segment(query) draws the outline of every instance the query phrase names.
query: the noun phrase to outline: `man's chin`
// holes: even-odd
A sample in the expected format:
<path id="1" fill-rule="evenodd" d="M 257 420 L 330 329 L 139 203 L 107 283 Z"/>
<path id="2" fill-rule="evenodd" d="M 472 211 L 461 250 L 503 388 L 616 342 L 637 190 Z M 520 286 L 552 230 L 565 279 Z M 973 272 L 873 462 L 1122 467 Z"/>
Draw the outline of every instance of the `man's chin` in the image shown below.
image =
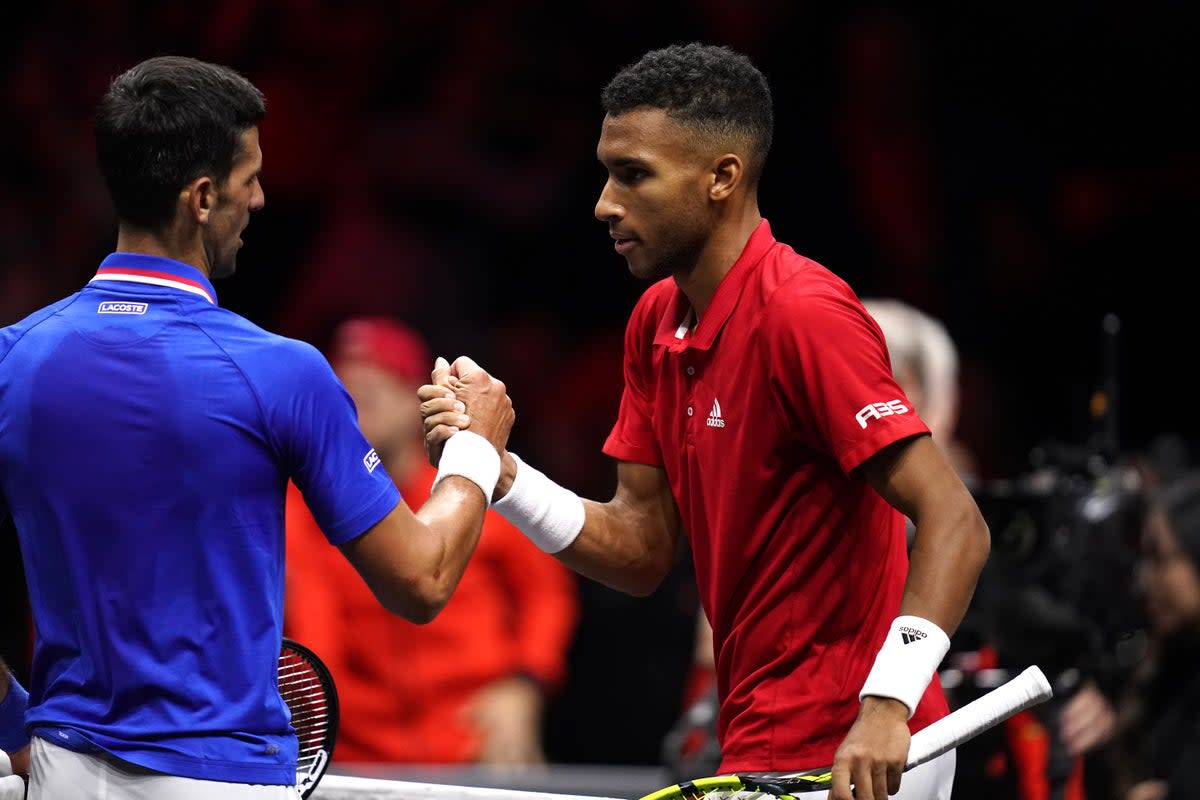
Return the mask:
<path id="1" fill-rule="evenodd" d="M 627 259 L 627 265 L 631 274 L 637 279 L 645 281 L 655 282 L 669 276 L 670 273 L 657 264 L 637 264 Z"/>

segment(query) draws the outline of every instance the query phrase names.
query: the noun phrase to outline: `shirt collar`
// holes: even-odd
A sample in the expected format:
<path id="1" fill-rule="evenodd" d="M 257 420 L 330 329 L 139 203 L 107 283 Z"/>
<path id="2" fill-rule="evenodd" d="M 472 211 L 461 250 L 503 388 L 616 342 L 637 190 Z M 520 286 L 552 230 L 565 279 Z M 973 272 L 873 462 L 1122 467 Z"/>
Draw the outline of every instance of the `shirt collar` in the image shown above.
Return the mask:
<path id="1" fill-rule="evenodd" d="M 102 262 L 96 274 L 89 282 L 116 281 L 162 286 L 172 288 L 203 297 L 213 304 L 217 304 L 217 294 L 211 283 L 200 270 L 188 264 L 168 258 L 137 253 L 114 252 L 108 255 Z"/>
<path id="2" fill-rule="evenodd" d="M 676 287 L 656 333 L 654 344 L 675 348 L 689 347 L 708 350 L 736 306 L 743 288 L 753 269 L 776 243 L 768 222 L 764 217 L 748 240 L 740 256 L 720 282 L 696 330 L 689 334 L 688 329 L 695 320 L 693 311 L 685 294 Z"/>

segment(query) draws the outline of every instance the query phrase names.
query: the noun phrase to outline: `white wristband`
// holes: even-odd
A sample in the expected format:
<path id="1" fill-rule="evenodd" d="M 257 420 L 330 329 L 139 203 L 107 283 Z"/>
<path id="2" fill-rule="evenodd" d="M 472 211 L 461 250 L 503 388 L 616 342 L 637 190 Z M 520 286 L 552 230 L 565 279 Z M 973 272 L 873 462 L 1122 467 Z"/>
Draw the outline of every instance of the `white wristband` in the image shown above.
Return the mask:
<path id="1" fill-rule="evenodd" d="M 947 654 L 950 644 L 949 638 L 939 626 L 925 619 L 914 616 L 899 616 L 893 622 L 877 655 L 873 666 L 859 694 L 860 701 L 868 695 L 893 698 L 903 703 L 908 709 L 908 718 L 912 717 L 934 674 Z"/>
<path id="2" fill-rule="evenodd" d="M 562 551 L 576 539 L 584 526 L 585 512 L 582 500 L 573 492 L 559 485 L 538 470 L 526 464 L 510 450 L 510 454 L 517 464 L 517 471 L 511 487 L 505 496 L 492 504 L 493 508 L 521 531 L 542 551 L 553 554 Z"/>
<path id="3" fill-rule="evenodd" d="M 486 501 L 490 501 L 500 474 L 501 466 L 500 457 L 494 446 L 485 438 L 469 431 L 459 431 L 451 436 L 445 443 L 439 465 L 439 469 L 433 484 L 433 490 L 448 475 L 458 475 L 466 478 L 477 484 L 484 494 Z"/>
<path id="4" fill-rule="evenodd" d="M 13 774 L 12 772 L 11 763 L 8 755 L 4 750 L 0 750 L 0 777 L 8 776 Z"/>

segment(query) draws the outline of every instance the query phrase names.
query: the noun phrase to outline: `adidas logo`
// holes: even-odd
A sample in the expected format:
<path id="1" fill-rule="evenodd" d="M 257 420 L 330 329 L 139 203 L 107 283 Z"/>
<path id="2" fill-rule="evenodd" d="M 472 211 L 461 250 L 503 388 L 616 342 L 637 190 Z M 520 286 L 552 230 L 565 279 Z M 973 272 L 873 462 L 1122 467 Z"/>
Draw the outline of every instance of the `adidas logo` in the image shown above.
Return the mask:
<path id="1" fill-rule="evenodd" d="M 725 428 L 725 422 L 721 415 L 721 410 L 718 399 L 714 398 L 712 409 L 705 423 L 710 427 L 719 428 Z"/>
<path id="2" fill-rule="evenodd" d="M 922 631 L 908 627 L 902 627 L 899 629 L 901 634 L 903 643 L 906 645 L 923 639 L 927 637 L 926 633 Z"/>

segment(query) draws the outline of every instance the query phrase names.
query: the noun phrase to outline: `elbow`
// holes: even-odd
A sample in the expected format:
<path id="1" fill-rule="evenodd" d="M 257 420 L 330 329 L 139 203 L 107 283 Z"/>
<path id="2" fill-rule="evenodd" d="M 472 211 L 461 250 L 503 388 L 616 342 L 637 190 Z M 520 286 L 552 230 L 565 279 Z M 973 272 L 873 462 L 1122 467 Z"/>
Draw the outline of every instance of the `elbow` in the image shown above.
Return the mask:
<path id="1" fill-rule="evenodd" d="M 393 613 L 416 625 L 426 625 L 434 620 L 444 606 L 430 603 L 412 605 L 396 609 L 389 609 Z"/>
<path id="2" fill-rule="evenodd" d="M 644 571 L 630 576 L 631 579 L 624 590 L 630 595 L 641 598 L 647 597 L 653 594 L 663 582 L 666 576 L 666 572 L 652 571 Z"/>
<path id="3" fill-rule="evenodd" d="M 425 625 L 434 620 L 449 601 L 453 587 L 440 580 L 435 575 L 428 578 L 402 582 L 388 591 L 376 594 L 376 598 L 387 611 L 417 625 Z"/>
<path id="4" fill-rule="evenodd" d="M 674 562 L 673 558 L 651 553 L 643 553 L 637 557 L 624 559 L 619 561 L 609 560 L 602 565 L 593 563 L 577 562 L 569 558 L 563 559 L 564 563 L 582 574 L 616 591 L 636 597 L 646 597 L 652 594 L 662 583 L 673 567 Z"/>
<path id="5" fill-rule="evenodd" d="M 977 573 L 982 571 L 990 556 L 991 544 L 991 534 L 988 526 L 980 511 L 976 508 L 968 544 L 968 552 L 967 556 L 975 567 Z"/>
<path id="6" fill-rule="evenodd" d="M 626 593 L 634 597 L 645 598 L 653 594 L 654 592 L 661 583 L 661 581 L 656 582 L 640 583 L 632 585 L 627 589 Z"/>
<path id="7" fill-rule="evenodd" d="M 663 582 L 671 571 L 675 562 L 673 553 L 669 551 L 662 551 L 649 553 L 642 559 L 628 569 L 622 571 L 623 585 L 618 587 L 626 593 L 636 597 L 647 597 L 654 593 Z"/>

